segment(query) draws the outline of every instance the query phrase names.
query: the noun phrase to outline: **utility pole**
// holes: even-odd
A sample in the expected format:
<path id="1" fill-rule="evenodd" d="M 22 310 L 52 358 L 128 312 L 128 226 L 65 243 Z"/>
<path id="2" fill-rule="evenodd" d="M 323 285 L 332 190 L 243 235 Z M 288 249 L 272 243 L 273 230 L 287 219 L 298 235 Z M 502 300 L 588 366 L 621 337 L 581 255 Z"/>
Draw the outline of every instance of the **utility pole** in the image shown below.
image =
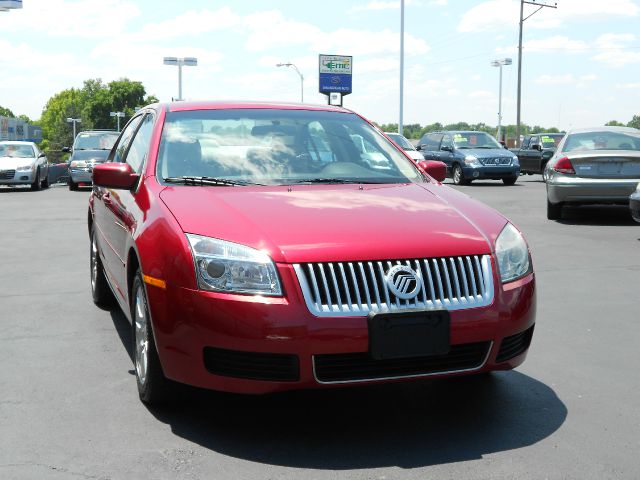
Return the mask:
<path id="1" fill-rule="evenodd" d="M 400 21 L 401 25 L 400 40 L 400 87 L 399 112 L 399 116 L 398 133 L 403 136 L 403 111 L 404 77 L 404 6 L 404 0 L 401 0 L 401 16 Z"/>
<path id="2" fill-rule="evenodd" d="M 526 20 L 545 7 L 553 8 L 557 8 L 557 2 L 553 2 L 553 5 L 545 1 L 547 0 L 520 0 L 519 38 L 518 57 L 518 74 L 517 97 L 517 114 L 516 137 L 517 146 L 520 146 L 521 124 L 521 87 L 522 65 L 522 46 L 523 24 L 525 20 Z M 538 7 L 535 11 L 526 17 L 523 17 L 525 3 L 527 4 L 534 5 Z"/>

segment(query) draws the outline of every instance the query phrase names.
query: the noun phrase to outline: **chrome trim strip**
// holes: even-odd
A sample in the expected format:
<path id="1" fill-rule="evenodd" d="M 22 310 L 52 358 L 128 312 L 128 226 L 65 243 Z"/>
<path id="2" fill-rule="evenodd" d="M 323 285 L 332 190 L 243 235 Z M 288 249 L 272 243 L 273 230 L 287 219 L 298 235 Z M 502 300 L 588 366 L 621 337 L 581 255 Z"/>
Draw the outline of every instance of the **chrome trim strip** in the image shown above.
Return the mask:
<path id="1" fill-rule="evenodd" d="M 495 341 L 491 340 L 487 352 L 483 360 L 479 366 L 466 369 L 456 370 L 451 370 L 440 372 L 429 373 L 423 374 L 405 375 L 389 377 L 372 378 L 351 380 L 327 381 L 320 381 L 317 376 L 315 359 L 316 355 L 312 355 L 312 367 L 314 378 L 316 382 L 323 385 L 346 384 L 369 382 L 379 382 L 400 379 L 420 378 L 459 373 L 468 373 L 481 370 L 486 365 Z"/>

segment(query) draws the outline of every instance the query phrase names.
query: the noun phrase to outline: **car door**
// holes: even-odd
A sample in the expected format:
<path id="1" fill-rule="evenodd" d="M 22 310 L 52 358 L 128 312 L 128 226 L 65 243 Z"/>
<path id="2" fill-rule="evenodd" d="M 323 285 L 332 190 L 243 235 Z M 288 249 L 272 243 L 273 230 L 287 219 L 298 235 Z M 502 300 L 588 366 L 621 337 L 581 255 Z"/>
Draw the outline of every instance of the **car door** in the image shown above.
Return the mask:
<path id="1" fill-rule="evenodd" d="M 524 140 L 519 151 L 518 157 L 521 168 L 521 170 L 528 172 L 536 171 L 536 167 L 533 160 L 532 155 L 537 153 L 536 151 L 531 149 L 532 142 L 534 137 L 530 136 L 526 136 Z"/>
<path id="2" fill-rule="evenodd" d="M 441 141 L 438 153 L 438 160 L 443 162 L 447 165 L 447 169 L 450 173 L 454 157 L 454 145 L 452 136 L 449 134 L 444 134 Z"/>
<path id="3" fill-rule="evenodd" d="M 121 197 L 124 197 L 130 193 L 123 190 L 94 186 L 94 209 L 96 232 L 98 239 L 99 249 L 103 256 L 105 272 L 109 278 L 111 284 L 122 298 L 126 300 L 126 282 L 125 259 L 122 253 L 123 247 L 119 244 L 123 241 L 126 225 L 122 219 L 123 215 L 120 211 Z M 123 162 L 132 140 L 141 122 L 143 115 L 137 115 L 128 123 L 119 138 L 110 155 L 110 161 L 118 163 Z"/>

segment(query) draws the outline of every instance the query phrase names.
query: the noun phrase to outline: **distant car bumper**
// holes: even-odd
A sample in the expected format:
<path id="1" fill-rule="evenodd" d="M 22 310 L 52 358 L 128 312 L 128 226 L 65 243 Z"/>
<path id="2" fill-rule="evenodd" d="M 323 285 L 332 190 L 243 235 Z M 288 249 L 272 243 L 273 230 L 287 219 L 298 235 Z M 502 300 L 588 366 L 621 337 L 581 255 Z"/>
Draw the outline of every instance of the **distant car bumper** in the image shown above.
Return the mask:
<path id="1" fill-rule="evenodd" d="M 70 179 L 75 183 L 92 183 L 92 174 L 93 168 L 72 168 L 69 172 Z"/>
<path id="2" fill-rule="evenodd" d="M 507 178 L 511 178 L 519 176 L 520 172 L 520 165 L 516 166 L 508 166 L 486 167 L 463 167 L 463 172 L 464 178 L 473 180 L 478 179 L 493 179 L 497 180 Z"/>
<path id="3" fill-rule="evenodd" d="M 34 182 L 35 178 L 35 172 L 30 170 L 28 171 L 6 170 L 0 170 L 0 185 L 13 185 L 30 184 Z"/>
<path id="4" fill-rule="evenodd" d="M 631 212 L 633 217 L 635 221 L 640 222 L 640 191 L 636 191 L 636 192 L 632 194 L 629 198 L 629 203 Z"/>
<path id="5" fill-rule="evenodd" d="M 547 195 L 549 202 L 553 204 L 562 203 L 580 203 L 585 204 L 590 203 L 595 204 L 599 203 L 628 204 L 630 195 L 635 191 L 640 179 L 605 179 L 583 178 L 555 174 L 547 183 Z"/>

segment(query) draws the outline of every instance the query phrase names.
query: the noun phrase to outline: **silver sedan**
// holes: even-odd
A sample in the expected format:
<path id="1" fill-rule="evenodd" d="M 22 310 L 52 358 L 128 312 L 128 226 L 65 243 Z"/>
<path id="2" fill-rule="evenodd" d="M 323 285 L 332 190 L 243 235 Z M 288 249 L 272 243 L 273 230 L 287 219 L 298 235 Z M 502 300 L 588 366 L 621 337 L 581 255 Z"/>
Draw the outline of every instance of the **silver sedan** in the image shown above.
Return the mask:
<path id="1" fill-rule="evenodd" d="M 22 141 L 2 141 L 0 144 L 0 185 L 30 185 L 32 190 L 38 190 L 49 187 L 48 174 L 48 162 L 44 153 L 40 151 L 35 143 Z"/>
<path id="2" fill-rule="evenodd" d="M 547 185 L 547 219 L 560 219 L 563 204 L 629 204 L 629 197 L 635 190 L 640 178 L 640 130 L 624 127 L 595 127 L 570 130 L 560 143 L 556 152 L 547 164 L 543 175 Z"/>

